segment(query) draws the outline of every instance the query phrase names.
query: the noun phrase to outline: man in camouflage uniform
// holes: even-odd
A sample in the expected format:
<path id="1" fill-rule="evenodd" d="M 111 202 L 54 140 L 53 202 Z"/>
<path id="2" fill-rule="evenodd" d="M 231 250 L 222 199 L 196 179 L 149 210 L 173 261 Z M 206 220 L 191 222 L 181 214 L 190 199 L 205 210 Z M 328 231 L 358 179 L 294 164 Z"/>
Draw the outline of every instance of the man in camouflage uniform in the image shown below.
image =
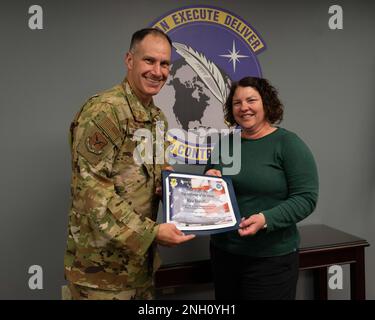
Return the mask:
<path id="1" fill-rule="evenodd" d="M 162 165 L 156 161 L 140 163 L 134 159 L 139 158 L 136 135 L 137 129 L 146 129 L 152 132 L 153 146 L 155 150 L 156 122 L 166 121 L 164 114 L 153 103 L 152 96 L 158 93 L 167 80 L 171 55 L 171 42 L 168 36 L 156 29 L 143 29 L 133 34 L 129 52 L 125 59 L 128 71 L 123 83 L 88 100 L 77 115 L 71 126 L 72 176 L 72 204 L 69 216 L 69 230 L 65 260 L 65 275 L 68 282 L 68 292 L 72 299 L 151 299 L 153 295 L 153 276 L 159 264 L 155 250 L 155 243 L 171 246 L 193 239 L 193 235 L 185 235 L 172 224 L 156 224 L 160 190 Z"/>

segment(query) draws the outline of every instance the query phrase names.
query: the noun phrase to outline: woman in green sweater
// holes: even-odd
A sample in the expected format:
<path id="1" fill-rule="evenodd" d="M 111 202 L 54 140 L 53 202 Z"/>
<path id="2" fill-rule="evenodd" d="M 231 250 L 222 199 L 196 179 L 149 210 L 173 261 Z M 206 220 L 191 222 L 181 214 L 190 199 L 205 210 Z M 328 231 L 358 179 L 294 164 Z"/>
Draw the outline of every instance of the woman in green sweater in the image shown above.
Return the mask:
<path id="1" fill-rule="evenodd" d="M 225 107 L 225 119 L 232 126 L 238 125 L 241 129 L 241 169 L 238 174 L 230 176 L 233 183 L 242 219 L 239 230 L 213 235 L 211 239 L 211 258 L 213 267 L 216 299 L 279 299 L 295 299 L 298 271 L 298 258 L 299 236 L 296 224 L 314 211 L 318 196 L 318 177 L 316 165 L 312 153 L 303 141 L 294 133 L 274 125 L 282 120 L 283 106 L 278 97 L 275 88 L 265 79 L 246 77 L 232 85 Z M 220 176 L 224 166 L 221 162 L 217 164 L 207 164 L 206 174 Z"/>

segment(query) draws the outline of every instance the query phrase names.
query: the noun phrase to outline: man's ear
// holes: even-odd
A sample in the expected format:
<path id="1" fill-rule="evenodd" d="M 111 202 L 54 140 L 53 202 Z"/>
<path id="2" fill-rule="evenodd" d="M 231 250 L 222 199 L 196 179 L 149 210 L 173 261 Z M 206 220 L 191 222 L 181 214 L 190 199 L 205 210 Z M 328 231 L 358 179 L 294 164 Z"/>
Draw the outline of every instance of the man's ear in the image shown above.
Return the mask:
<path id="1" fill-rule="evenodd" d="M 128 70 L 131 70 L 133 66 L 134 57 L 133 57 L 132 53 L 128 52 L 127 51 L 125 58 L 125 63 L 127 67 Z"/>

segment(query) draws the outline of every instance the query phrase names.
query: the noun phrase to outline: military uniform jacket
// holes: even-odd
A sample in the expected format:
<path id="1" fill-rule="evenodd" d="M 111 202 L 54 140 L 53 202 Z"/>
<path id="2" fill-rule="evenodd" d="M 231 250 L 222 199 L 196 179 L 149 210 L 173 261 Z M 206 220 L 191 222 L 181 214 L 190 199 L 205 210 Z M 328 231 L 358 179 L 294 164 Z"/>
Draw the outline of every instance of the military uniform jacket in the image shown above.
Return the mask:
<path id="1" fill-rule="evenodd" d="M 72 203 L 69 215 L 69 222 L 67 248 L 64 261 L 66 279 L 80 285 L 107 290 L 120 290 L 142 286 L 149 281 L 159 265 L 154 258 L 153 242 L 157 232 L 156 218 L 159 200 L 155 192 L 156 187 L 160 186 L 162 163 L 158 164 L 151 157 L 151 163 L 136 163 L 148 141 L 147 137 L 140 142 L 136 137 L 137 129 L 145 129 L 152 133 L 151 142 L 152 149 L 165 147 L 155 143 L 157 124 L 166 123 L 165 115 L 152 102 L 146 109 L 132 91 L 126 80 L 122 84 L 89 99 L 77 115 L 71 126 L 72 178 L 71 190 Z"/>

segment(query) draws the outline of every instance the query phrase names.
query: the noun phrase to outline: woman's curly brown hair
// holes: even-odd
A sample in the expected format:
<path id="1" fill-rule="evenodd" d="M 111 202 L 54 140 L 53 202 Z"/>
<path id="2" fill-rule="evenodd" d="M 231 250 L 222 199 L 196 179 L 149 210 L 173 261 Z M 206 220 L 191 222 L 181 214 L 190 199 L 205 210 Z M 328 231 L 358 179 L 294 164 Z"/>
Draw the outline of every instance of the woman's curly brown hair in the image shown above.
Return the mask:
<path id="1" fill-rule="evenodd" d="M 252 87 L 258 91 L 262 99 L 265 115 L 266 120 L 272 124 L 281 122 L 283 118 L 283 111 L 284 107 L 278 97 L 278 93 L 276 89 L 269 83 L 269 81 L 263 78 L 249 77 L 245 77 L 237 82 L 232 83 L 228 97 L 224 106 L 224 118 L 228 125 L 232 126 L 236 124 L 233 114 L 232 105 L 233 97 L 235 92 L 238 87 Z"/>

